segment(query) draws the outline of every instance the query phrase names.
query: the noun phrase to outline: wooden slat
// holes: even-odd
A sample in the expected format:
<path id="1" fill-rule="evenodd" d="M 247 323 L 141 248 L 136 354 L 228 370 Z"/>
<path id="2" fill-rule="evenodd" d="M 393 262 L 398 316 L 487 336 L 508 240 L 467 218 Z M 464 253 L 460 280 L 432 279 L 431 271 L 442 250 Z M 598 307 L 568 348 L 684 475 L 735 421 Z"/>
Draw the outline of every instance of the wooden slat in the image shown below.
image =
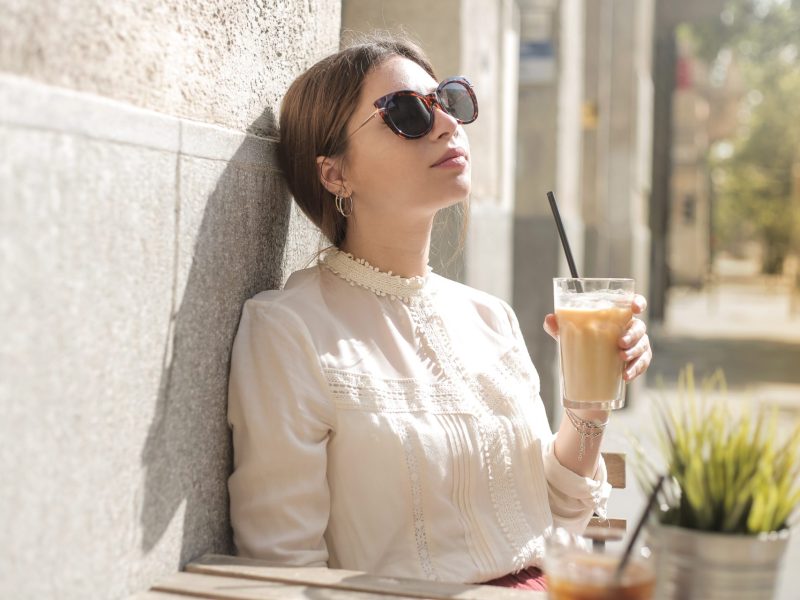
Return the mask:
<path id="1" fill-rule="evenodd" d="M 175 594 L 167 592 L 163 592 L 150 590 L 128 598 L 128 600 L 187 600 L 187 596 L 183 594 Z"/>
<path id="2" fill-rule="evenodd" d="M 598 517 L 593 517 L 582 536 L 596 540 L 604 540 L 611 541 L 623 538 L 627 528 L 627 524 L 626 520 L 618 519 L 602 519 Z"/>
<path id="3" fill-rule="evenodd" d="M 624 489 L 626 486 L 626 455 L 623 453 L 604 453 L 602 455 L 605 461 L 608 477 L 608 481 L 612 488 L 619 489 Z"/>
<path id="4" fill-rule="evenodd" d="M 303 568 L 277 567 L 263 561 L 222 555 L 206 555 L 186 566 L 186 571 L 191 573 L 240 578 L 260 581 L 335 589 L 350 593 L 357 592 L 396 596 L 407 598 L 428 598 L 434 600 L 544 600 L 547 594 L 531 595 L 537 593 L 489 586 L 449 583 L 372 575 L 357 571 L 309 567 Z"/>
<path id="5" fill-rule="evenodd" d="M 180 572 L 172 575 L 158 582 L 152 589 L 158 591 L 182 594 L 184 599 L 191 597 L 212 600 L 307 600 L 311 596 L 319 600 L 346 600 L 350 598 L 357 600 L 387 600 L 387 596 L 383 595 L 321 587 L 313 587 L 297 584 L 289 584 L 271 581 L 260 581 L 251 579 L 209 575 L 194 573 Z"/>

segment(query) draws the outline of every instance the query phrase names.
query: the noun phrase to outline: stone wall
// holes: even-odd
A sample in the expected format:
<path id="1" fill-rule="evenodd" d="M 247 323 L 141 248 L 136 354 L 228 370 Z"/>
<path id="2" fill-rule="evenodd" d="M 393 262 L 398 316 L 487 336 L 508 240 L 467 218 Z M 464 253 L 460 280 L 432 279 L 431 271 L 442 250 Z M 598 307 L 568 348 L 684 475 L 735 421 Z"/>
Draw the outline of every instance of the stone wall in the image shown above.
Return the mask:
<path id="1" fill-rule="evenodd" d="M 298 73 L 339 46 L 340 1 L 302 0 L 254 3 L 73 0 L 69 2 L 0 0 L 0 309 L 5 333 L 0 338 L 0 467 L 4 481 L 0 498 L 0 598 L 124 598 L 204 552 L 231 552 L 226 484 L 231 458 L 225 406 L 229 352 L 243 300 L 260 290 L 280 286 L 291 271 L 304 265 L 318 247 L 316 234 L 292 207 L 274 160 L 275 120 L 281 93 Z"/>

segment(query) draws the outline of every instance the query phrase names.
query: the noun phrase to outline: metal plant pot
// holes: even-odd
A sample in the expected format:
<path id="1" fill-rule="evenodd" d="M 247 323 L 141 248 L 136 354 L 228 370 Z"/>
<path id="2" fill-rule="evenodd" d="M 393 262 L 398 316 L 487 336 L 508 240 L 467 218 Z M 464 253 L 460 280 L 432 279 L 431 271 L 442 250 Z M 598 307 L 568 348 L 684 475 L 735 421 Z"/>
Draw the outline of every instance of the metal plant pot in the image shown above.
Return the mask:
<path id="1" fill-rule="evenodd" d="M 657 549 L 656 571 L 657 575 L 656 598 L 660 600 L 732 600 L 772 600 L 781 563 L 790 535 L 790 530 L 754 535 L 712 533 L 656 524 L 652 533 Z"/>

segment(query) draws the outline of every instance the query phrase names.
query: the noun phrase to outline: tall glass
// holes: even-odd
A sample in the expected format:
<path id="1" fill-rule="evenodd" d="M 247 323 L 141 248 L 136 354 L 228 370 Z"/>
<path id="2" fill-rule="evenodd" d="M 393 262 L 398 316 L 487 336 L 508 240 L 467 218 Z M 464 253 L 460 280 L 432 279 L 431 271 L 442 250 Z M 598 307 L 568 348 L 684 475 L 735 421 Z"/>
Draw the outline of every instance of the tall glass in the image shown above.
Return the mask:
<path id="1" fill-rule="evenodd" d="M 623 372 L 625 362 L 622 357 L 619 341 L 632 317 L 632 303 L 634 292 L 634 280 L 615 278 L 554 278 L 554 304 L 559 330 L 559 344 L 562 406 L 575 409 L 611 410 L 624 407 L 625 391 Z"/>

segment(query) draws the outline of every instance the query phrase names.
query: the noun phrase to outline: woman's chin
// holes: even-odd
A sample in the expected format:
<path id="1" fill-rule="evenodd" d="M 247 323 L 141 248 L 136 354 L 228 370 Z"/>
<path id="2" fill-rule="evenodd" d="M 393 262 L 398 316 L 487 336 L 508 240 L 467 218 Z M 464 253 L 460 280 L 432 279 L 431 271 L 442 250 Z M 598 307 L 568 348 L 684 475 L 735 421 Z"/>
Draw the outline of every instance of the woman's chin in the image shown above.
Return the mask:
<path id="1" fill-rule="evenodd" d="M 454 203 L 456 203 L 467 200 L 469 198 L 471 190 L 471 180 L 468 178 L 455 180 L 452 185 L 447 196 L 452 198 Z"/>

